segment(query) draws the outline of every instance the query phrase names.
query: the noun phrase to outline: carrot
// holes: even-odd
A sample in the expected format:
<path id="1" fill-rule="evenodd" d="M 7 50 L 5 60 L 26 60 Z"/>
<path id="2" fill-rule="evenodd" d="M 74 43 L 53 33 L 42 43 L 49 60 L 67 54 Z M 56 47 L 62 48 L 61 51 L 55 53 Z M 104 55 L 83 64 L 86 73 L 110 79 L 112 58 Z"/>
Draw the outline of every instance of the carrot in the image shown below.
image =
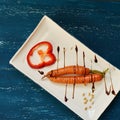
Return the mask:
<path id="1" fill-rule="evenodd" d="M 44 77 L 49 77 L 47 76 L 54 77 L 68 74 L 75 74 L 78 75 L 76 74 L 81 75 L 86 75 L 90 73 L 90 69 L 88 68 L 86 68 L 82 66 L 78 66 L 72 65 L 74 66 L 68 66 L 61 68 L 49 71 Z"/>
<path id="2" fill-rule="evenodd" d="M 88 83 L 97 82 L 102 80 L 103 76 L 102 74 L 97 73 L 95 74 L 90 74 L 83 76 L 60 76 L 54 77 L 48 76 L 47 78 L 51 79 L 50 80 L 54 82 L 61 83 L 66 84 L 64 83 L 71 84 L 75 84 L 73 83 L 77 84 Z"/>

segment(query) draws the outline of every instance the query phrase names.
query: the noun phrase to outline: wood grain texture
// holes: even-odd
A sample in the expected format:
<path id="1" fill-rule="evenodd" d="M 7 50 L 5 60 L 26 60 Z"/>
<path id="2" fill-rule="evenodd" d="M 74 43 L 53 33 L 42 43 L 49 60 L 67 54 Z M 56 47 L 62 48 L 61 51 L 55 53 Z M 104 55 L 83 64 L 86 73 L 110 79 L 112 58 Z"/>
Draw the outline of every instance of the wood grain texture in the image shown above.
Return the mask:
<path id="1" fill-rule="evenodd" d="M 112 1 L 108 2 L 102 1 L 102 2 L 94 0 L 59 0 L 61 1 L 53 0 L 11 0 L 0 0 L 0 120 L 81 120 L 81 118 L 79 117 L 63 105 L 53 97 L 25 76 L 19 72 L 8 63 L 10 59 L 23 43 L 34 29 L 42 17 L 45 15 L 49 16 L 51 18 L 67 31 L 71 34 L 77 38 L 87 46 L 110 62 L 117 67 L 120 68 L 120 35 L 120 2 L 116 2 Z M 120 95 L 119 93 L 115 99 L 102 115 L 99 120 L 120 120 Z"/>

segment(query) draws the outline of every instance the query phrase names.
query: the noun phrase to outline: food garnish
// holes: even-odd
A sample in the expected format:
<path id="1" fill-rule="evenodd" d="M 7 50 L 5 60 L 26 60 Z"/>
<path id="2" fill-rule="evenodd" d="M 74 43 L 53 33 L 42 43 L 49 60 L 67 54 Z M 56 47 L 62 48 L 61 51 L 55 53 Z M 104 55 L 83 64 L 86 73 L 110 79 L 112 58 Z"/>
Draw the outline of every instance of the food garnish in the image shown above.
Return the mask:
<path id="1" fill-rule="evenodd" d="M 47 66 L 51 65 L 55 63 L 56 59 L 55 55 L 53 53 L 53 48 L 50 42 L 46 41 L 43 41 L 38 43 L 32 47 L 27 55 L 27 61 L 30 67 L 36 69 L 37 69 Z"/>

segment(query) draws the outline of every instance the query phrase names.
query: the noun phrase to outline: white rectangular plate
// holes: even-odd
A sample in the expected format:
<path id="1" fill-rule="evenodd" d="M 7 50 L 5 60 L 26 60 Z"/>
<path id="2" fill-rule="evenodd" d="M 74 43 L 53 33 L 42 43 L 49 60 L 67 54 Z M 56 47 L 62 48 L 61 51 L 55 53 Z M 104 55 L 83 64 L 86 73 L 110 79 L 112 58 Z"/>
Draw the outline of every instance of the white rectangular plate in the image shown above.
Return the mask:
<path id="1" fill-rule="evenodd" d="M 76 65 L 76 56 L 75 47 L 77 44 L 78 50 L 78 64 L 82 66 L 83 66 L 83 51 L 85 54 L 85 66 L 91 69 L 96 69 L 102 71 L 103 71 L 107 68 L 109 68 L 109 70 L 106 74 L 105 81 L 106 79 L 107 89 L 109 89 L 111 84 L 111 80 L 112 80 L 113 86 L 116 93 L 116 95 L 119 91 L 120 82 L 118 80 L 120 77 L 120 72 L 117 68 L 112 65 L 95 53 L 88 48 L 78 40 L 69 34 L 49 18 L 46 16 L 44 16 L 38 25 L 19 50 L 16 53 L 12 58 L 10 62 L 14 67 L 27 76 L 42 87 L 52 95 L 55 97 L 74 112 L 78 115 L 85 120 L 97 120 L 104 111 L 115 97 L 111 92 L 108 96 L 105 92 L 105 87 L 104 80 L 103 80 L 99 82 L 95 83 L 95 91 L 93 97 L 91 97 L 91 91 L 92 83 L 86 85 L 82 84 L 77 85 L 75 86 L 75 90 L 74 99 L 72 98 L 73 90 L 73 85 L 68 85 L 67 88 L 67 95 L 68 101 L 66 102 L 64 101 L 65 89 L 65 84 L 55 83 L 46 78 L 43 80 L 41 79 L 43 76 L 39 74 L 38 70 L 34 69 L 31 68 L 27 63 L 26 57 L 29 51 L 33 46 L 39 42 L 44 41 L 48 41 L 52 44 L 53 48 L 53 52 L 57 58 L 58 55 L 57 50 L 58 45 L 60 47 L 59 60 L 59 64 L 56 63 L 50 66 L 39 69 L 45 73 L 46 73 L 51 70 L 58 68 L 56 67 L 60 68 L 64 66 L 64 54 L 63 50 L 65 47 L 65 64 L 66 66 L 71 65 Z M 96 64 L 94 61 L 96 55 L 98 61 Z M 111 89 L 112 91 L 112 86 Z"/>

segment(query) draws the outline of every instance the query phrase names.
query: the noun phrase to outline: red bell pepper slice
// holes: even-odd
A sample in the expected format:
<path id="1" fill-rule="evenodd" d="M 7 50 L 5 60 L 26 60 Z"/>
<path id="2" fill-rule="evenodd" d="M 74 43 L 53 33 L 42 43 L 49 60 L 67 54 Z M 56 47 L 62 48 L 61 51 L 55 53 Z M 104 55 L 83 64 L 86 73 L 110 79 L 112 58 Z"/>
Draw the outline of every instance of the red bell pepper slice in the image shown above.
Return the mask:
<path id="1" fill-rule="evenodd" d="M 38 43 L 32 47 L 27 55 L 27 61 L 30 67 L 36 69 L 37 69 L 47 66 L 54 64 L 56 60 L 56 58 L 52 51 L 53 51 L 53 48 L 50 42 L 46 41 L 43 41 Z"/>

